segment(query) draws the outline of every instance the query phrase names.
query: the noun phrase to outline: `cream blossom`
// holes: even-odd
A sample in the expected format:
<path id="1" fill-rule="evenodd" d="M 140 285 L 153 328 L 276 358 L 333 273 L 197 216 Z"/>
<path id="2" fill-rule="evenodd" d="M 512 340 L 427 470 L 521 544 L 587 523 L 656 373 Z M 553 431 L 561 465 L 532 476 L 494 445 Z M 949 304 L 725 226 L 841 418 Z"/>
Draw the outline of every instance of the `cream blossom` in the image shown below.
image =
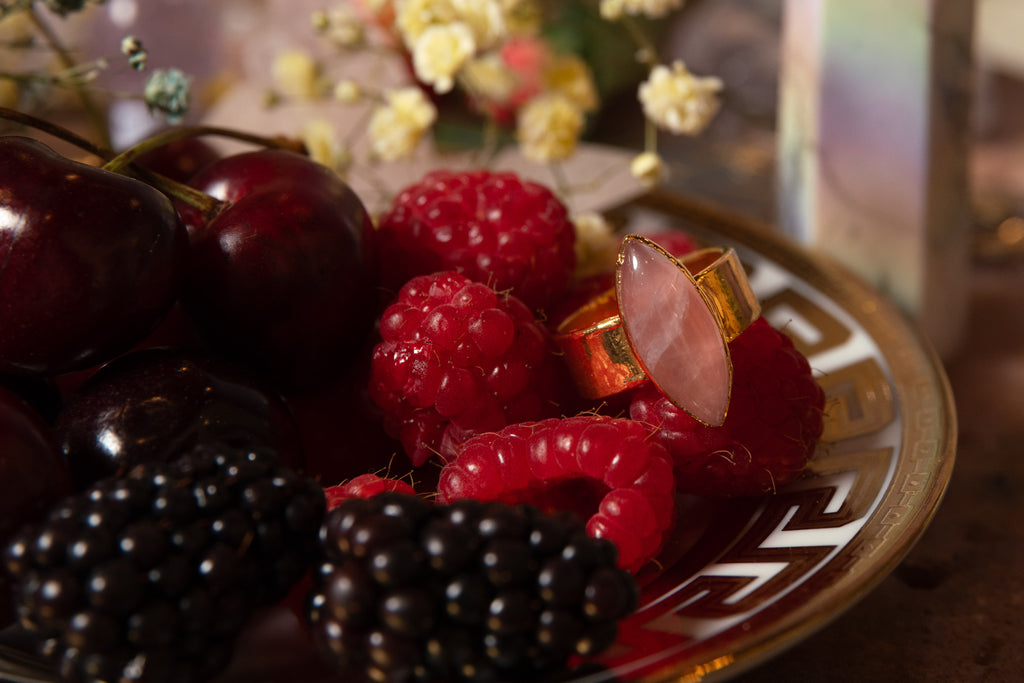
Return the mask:
<path id="1" fill-rule="evenodd" d="M 472 96 L 489 102 L 504 103 L 512 96 L 518 85 L 518 79 L 498 53 L 488 52 L 480 56 L 469 60 L 463 67 L 459 74 L 460 83 Z"/>
<path id="2" fill-rule="evenodd" d="M 646 151 L 636 156 L 631 163 L 630 169 L 632 176 L 640 182 L 640 184 L 647 188 L 653 187 L 659 184 L 667 175 L 667 169 L 662 158 L 656 152 Z"/>
<path id="3" fill-rule="evenodd" d="M 584 125 L 584 114 L 568 97 L 559 93 L 546 93 L 530 100 L 518 111 L 517 130 L 517 138 L 523 155 L 529 159 L 541 163 L 565 160 L 574 153 Z"/>
<path id="4" fill-rule="evenodd" d="M 662 18 L 672 11 L 680 8 L 683 4 L 683 0 L 601 0 L 599 10 L 602 17 L 607 20 L 618 20 L 623 14 L 640 15 L 652 18 Z"/>
<path id="5" fill-rule="evenodd" d="M 346 79 L 340 81 L 334 86 L 333 95 L 335 100 L 348 104 L 356 102 L 362 97 L 362 89 L 356 81 Z"/>
<path id="6" fill-rule="evenodd" d="M 328 10 L 318 10 L 313 13 L 311 19 L 314 28 L 335 45 L 345 48 L 357 48 L 365 43 L 365 28 L 360 18 L 351 8 L 344 6 L 338 6 Z"/>
<path id="7" fill-rule="evenodd" d="M 318 96 L 322 90 L 322 85 L 320 81 L 320 67 L 311 55 L 305 51 L 296 49 L 283 51 L 276 54 L 271 67 L 271 78 L 276 89 L 286 96 L 298 99 L 312 99 Z"/>
<path id="8" fill-rule="evenodd" d="M 647 80 L 639 86 L 639 97 L 645 116 L 656 125 L 673 133 L 693 135 L 700 133 L 718 111 L 720 105 L 718 94 L 722 88 L 722 81 L 715 77 L 699 77 L 692 75 L 681 61 L 675 61 L 670 69 L 667 65 L 658 65 L 652 69 Z"/>
<path id="9" fill-rule="evenodd" d="M 584 278 L 601 273 L 606 273 L 614 268 L 620 240 L 616 235 L 613 227 L 602 214 L 595 212 L 586 212 L 572 216 L 576 234 L 575 248 L 577 259 L 575 278 Z"/>
<path id="10" fill-rule="evenodd" d="M 545 90 L 557 91 L 565 95 L 580 109 L 587 112 L 595 110 L 599 102 L 596 87 L 590 70 L 585 61 L 575 54 L 564 54 L 553 57 L 545 67 L 543 75 Z"/>
<path id="11" fill-rule="evenodd" d="M 422 34 L 430 27 L 452 23 L 459 18 L 451 0 L 396 0 L 396 17 L 395 22 L 399 32 L 407 48 L 411 49 Z"/>
<path id="12" fill-rule="evenodd" d="M 459 20 L 471 29 L 478 50 L 486 50 L 498 44 L 506 35 L 505 16 L 501 3 L 497 0 L 450 0 L 457 14 Z"/>
<path id="13" fill-rule="evenodd" d="M 413 66 L 418 79 L 424 83 L 432 86 L 437 93 L 447 93 L 454 87 L 454 77 L 459 70 L 475 53 L 475 42 L 471 29 L 461 21 L 448 24 L 440 24 L 428 27 L 415 41 L 412 47 Z"/>
<path id="14" fill-rule="evenodd" d="M 376 157 L 387 161 L 400 159 L 411 155 L 425 132 L 433 125 L 437 116 L 436 108 L 425 96 L 420 87 L 410 86 L 387 92 L 387 105 L 376 108 L 371 117 L 368 127 L 372 150 Z"/>
<path id="15" fill-rule="evenodd" d="M 340 173 L 345 173 L 352 160 L 350 150 L 339 140 L 334 127 L 330 122 L 324 119 L 313 119 L 305 123 L 302 132 L 302 140 L 308 152 L 310 158 Z"/>

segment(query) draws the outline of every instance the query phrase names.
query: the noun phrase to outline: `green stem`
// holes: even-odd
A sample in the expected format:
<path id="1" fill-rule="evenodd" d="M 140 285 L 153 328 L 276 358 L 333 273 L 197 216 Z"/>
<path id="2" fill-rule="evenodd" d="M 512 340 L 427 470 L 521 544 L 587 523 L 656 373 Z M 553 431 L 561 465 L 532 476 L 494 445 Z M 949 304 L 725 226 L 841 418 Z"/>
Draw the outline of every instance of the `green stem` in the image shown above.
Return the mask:
<path id="1" fill-rule="evenodd" d="M 305 154 L 305 146 L 299 141 L 280 136 L 268 137 L 215 126 L 198 125 L 196 126 L 180 126 L 168 129 L 146 139 L 107 161 L 103 168 L 110 171 L 118 172 L 130 165 L 143 154 L 178 140 L 204 135 L 215 135 L 252 143 L 264 147 L 287 150 Z"/>
<path id="2" fill-rule="evenodd" d="M 30 4 L 25 10 L 29 18 L 48 43 L 65 69 L 74 71 L 77 67 L 77 63 L 69 51 L 62 43 L 60 39 L 47 23 L 40 18 Z M 102 144 L 107 147 L 111 146 L 110 132 L 103 112 L 85 87 L 79 84 L 72 86 L 79 96 L 86 114 L 92 122 L 101 138 Z"/>
<path id="3" fill-rule="evenodd" d="M 0 107 L 0 118 L 39 130 L 73 145 L 104 160 L 112 158 L 114 154 L 112 150 L 105 146 L 97 145 L 91 141 L 64 127 L 32 115 L 4 107 Z"/>
<path id="4" fill-rule="evenodd" d="M 657 46 L 652 43 L 649 37 L 644 31 L 637 21 L 628 16 L 623 16 L 620 20 L 628 33 L 638 48 L 638 53 L 639 59 L 643 64 L 649 68 L 653 68 L 656 64 L 658 51 Z"/>
<path id="5" fill-rule="evenodd" d="M 199 210 L 203 215 L 206 222 L 218 214 L 228 203 L 217 199 L 206 193 L 185 184 L 136 165 L 127 169 L 117 172 L 132 176 L 151 186 L 165 194 L 181 201 Z"/>

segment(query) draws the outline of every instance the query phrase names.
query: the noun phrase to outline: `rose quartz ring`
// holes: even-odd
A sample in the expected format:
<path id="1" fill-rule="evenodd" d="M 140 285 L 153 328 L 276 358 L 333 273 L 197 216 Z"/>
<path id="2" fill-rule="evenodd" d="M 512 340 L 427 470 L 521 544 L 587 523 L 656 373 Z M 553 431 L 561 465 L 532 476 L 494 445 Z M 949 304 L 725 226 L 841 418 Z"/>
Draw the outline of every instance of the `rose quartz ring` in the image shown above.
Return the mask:
<path id="1" fill-rule="evenodd" d="M 633 234 L 624 239 L 618 258 L 615 287 L 598 296 L 573 313 L 557 329 L 556 340 L 581 391 L 587 398 L 601 398 L 614 395 L 650 379 L 674 404 L 705 425 L 718 426 L 724 422 L 731 394 L 732 368 L 727 344 L 760 315 L 760 304 L 751 289 L 745 272 L 734 249 L 715 247 L 695 251 L 677 259 L 649 239 Z"/>

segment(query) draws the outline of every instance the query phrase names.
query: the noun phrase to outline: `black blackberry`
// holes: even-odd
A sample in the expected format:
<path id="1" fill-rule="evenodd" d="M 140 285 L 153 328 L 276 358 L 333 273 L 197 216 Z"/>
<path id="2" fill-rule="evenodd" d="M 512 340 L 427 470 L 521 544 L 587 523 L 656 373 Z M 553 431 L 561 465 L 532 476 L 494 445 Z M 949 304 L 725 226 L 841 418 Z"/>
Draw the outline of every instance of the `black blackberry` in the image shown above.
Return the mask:
<path id="1" fill-rule="evenodd" d="M 270 452 L 201 446 L 170 463 L 144 463 L 122 477 L 101 480 L 94 487 L 59 504 L 42 523 L 19 533 L 7 548 L 5 564 L 16 581 L 15 598 L 21 623 L 36 635 L 43 654 L 49 657 L 65 681 L 199 681 L 213 676 L 228 664 L 234 639 L 255 607 L 280 601 L 312 564 L 326 502 L 320 485 L 280 465 Z"/>
<path id="2" fill-rule="evenodd" d="M 465 500 L 437 506 L 408 495 L 385 493 L 366 499 L 350 499 L 328 513 L 320 530 L 321 560 L 307 610 L 315 642 L 330 664 L 340 672 L 359 672 L 375 682 L 447 680 L 484 681 L 531 677 L 563 668 L 571 655 L 595 655 L 615 641 L 618 622 L 636 609 L 639 593 L 631 575 L 616 567 L 617 553 L 612 542 L 587 536 L 583 522 L 569 514 L 545 515 L 530 507 Z"/>

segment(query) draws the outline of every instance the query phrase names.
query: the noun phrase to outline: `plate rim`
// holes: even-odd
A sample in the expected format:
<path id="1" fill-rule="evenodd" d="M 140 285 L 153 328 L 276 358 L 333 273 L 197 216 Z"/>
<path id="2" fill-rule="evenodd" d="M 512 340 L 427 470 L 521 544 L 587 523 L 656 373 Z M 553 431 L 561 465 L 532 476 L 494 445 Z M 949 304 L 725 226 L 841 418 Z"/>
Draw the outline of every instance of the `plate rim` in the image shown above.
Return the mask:
<path id="1" fill-rule="evenodd" d="M 624 204 L 619 210 L 648 209 L 686 224 L 675 226 L 704 239 L 724 238 L 771 260 L 836 303 L 875 341 L 891 372 L 894 401 L 903 416 L 909 408 L 921 408 L 924 403 L 936 419 L 926 430 L 935 442 L 935 448 L 924 455 L 930 466 L 927 484 L 914 494 L 913 513 L 888 526 L 897 533 L 883 545 L 890 550 L 867 567 L 867 572 L 846 591 L 787 613 L 783 620 L 754 641 L 704 662 L 672 662 L 630 680 L 634 683 L 661 683 L 665 681 L 724 681 L 762 664 L 832 623 L 870 593 L 901 563 L 921 538 L 941 506 L 955 466 L 958 428 L 953 392 L 940 357 L 922 329 L 889 298 L 858 275 L 826 253 L 806 247 L 766 223 L 672 191 L 655 190 Z M 911 434 L 905 427 L 901 435 L 901 449 L 896 465 L 906 465 L 909 444 L 922 430 Z M 877 509 L 853 539 L 861 538 L 870 527 L 878 526 Z M 881 494 L 886 501 L 893 496 L 892 484 Z M 931 391 L 915 391 L 914 385 Z"/>

